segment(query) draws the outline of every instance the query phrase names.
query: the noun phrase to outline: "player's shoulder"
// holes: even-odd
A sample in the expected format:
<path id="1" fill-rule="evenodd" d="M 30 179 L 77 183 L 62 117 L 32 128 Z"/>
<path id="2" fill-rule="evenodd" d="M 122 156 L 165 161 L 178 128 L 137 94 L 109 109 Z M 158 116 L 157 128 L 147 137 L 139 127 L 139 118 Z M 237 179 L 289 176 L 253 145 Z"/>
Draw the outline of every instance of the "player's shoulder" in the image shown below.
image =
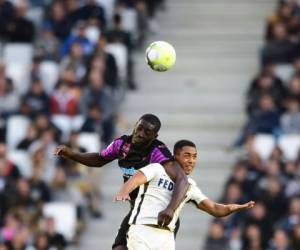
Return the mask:
<path id="1" fill-rule="evenodd" d="M 149 168 L 154 168 L 161 171 L 165 171 L 164 170 L 163 164 L 162 166 L 160 163 L 152 163 L 146 166 Z"/>
<path id="2" fill-rule="evenodd" d="M 190 185 L 191 184 L 193 186 L 197 186 L 197 184 L 195 180 L 190 177 L 188 177 L 188 181 Z"/>
<path id="3" fill-rule="evenodd" d="M 166 148 L 164 149 L 168 149 L 168 148 L 165 143 L 157 139 L 155 139 L 152 143 L 152 147 L 154 148 L 163 149 Z"/>

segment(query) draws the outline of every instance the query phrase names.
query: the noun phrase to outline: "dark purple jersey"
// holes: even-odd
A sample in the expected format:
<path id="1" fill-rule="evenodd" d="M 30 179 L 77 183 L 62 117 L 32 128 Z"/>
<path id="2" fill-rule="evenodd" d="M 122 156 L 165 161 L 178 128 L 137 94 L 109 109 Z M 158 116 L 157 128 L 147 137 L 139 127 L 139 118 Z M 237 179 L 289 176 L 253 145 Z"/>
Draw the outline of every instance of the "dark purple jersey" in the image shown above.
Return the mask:
<path id="1" fill-rule="evenodd" d="M 133 146 L 131 142 L 131 136 L 124 135 L 119 138 L 115 139 L 108 147 L 100 152 L 100 156 L 108 160 L 113 160 L 118 159 L 118 163 L 123 173 L 124 180 L 127 180 L 130 176 L 134 175 L 137 170 L 151 163 L 158 163 L 162 164 L 168 161 L 173 160 L 172 154 L 164 143 L 158 140 L 154 140 L 149 147 L 141 149 Z"/>

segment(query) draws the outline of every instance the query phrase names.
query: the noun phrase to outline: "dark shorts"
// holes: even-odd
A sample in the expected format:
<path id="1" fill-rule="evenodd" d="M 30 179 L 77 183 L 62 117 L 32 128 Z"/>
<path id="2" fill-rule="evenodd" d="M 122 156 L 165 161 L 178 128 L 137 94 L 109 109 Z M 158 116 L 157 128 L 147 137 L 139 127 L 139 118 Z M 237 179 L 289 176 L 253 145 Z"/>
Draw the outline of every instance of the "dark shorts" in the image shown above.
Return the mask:
<path id="1" fill-rule="evenodd" d="M 131 211 L 130 211 L 123 220 L 120 226 L 116 237 L 113 245 L 112 246 L 112 250 L 114 247 L 121 246 L 127 246 L 127 233 L 129 229 L 130 225 L 128 223 L 131 215 Z M 178 219 L 176 223 L 176 227 L 174 233 L 175 239 L 180 226 L 180 220 Z"/>

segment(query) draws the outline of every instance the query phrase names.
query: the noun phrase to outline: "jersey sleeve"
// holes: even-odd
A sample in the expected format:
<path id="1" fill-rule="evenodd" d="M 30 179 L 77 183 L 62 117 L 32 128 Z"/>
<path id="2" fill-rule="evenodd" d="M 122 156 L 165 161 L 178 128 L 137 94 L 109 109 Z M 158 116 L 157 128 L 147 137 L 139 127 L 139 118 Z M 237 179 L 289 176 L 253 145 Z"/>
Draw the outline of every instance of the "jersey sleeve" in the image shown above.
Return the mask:
<path id="1" fill-rule="evenodd" d="M 169 150 L 166 145 L 162 144 L 158 146 L 152 151 L 152 152 L 150 160 L 150 163 L 158 163 L 162 164 L 168 161 L 173 160 L 173 157 L 170 151 Z"/>
<path id="2" fill-rule="evenodd" d="M 119 138 L 115 140 L 109 145 L 109 146 L 100 152 L 100 156 L 107 160 L 114 160 L 118 158 L 121 147 L 121 146 L 123 143 L 123 139 Z"/>
<path id="3" fill-rule="evenodd" d="M 160 175 L 163 168 L 160 164 L 150 164 L 138 170 L 140 171 L 146 176 L 147 182 L 151 180 L 157 176 Z"/>
<path id="4" fill-rule="evenodd" d="M 208 197 L 204 195 L 200 189 L 195 185 L 192 185 L 192 193 L 190 199 L 191 201 L 195 201 L 198 204 L 202 202 L 203 200 L 208 199 Z"/>

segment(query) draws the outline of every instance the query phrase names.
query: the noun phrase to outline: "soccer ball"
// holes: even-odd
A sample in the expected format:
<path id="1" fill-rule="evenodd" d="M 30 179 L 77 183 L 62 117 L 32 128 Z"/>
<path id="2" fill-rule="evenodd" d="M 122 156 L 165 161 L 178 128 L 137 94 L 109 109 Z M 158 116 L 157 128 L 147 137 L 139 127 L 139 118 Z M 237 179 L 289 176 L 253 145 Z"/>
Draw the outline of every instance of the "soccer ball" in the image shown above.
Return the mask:
<path id="1" fill-rule="evenodd" d="M 145 54 L 145 58 L 146 62 L 151 68 L 151 69 L 155 71 L 162 72 L 166 71 L 172 68 L 175 63 L 176 59 L 176 53 L 174 47 L 170 44 L 164 41 L 156 41 L 152 43 L 151 43 L 146 50 Z"/>

